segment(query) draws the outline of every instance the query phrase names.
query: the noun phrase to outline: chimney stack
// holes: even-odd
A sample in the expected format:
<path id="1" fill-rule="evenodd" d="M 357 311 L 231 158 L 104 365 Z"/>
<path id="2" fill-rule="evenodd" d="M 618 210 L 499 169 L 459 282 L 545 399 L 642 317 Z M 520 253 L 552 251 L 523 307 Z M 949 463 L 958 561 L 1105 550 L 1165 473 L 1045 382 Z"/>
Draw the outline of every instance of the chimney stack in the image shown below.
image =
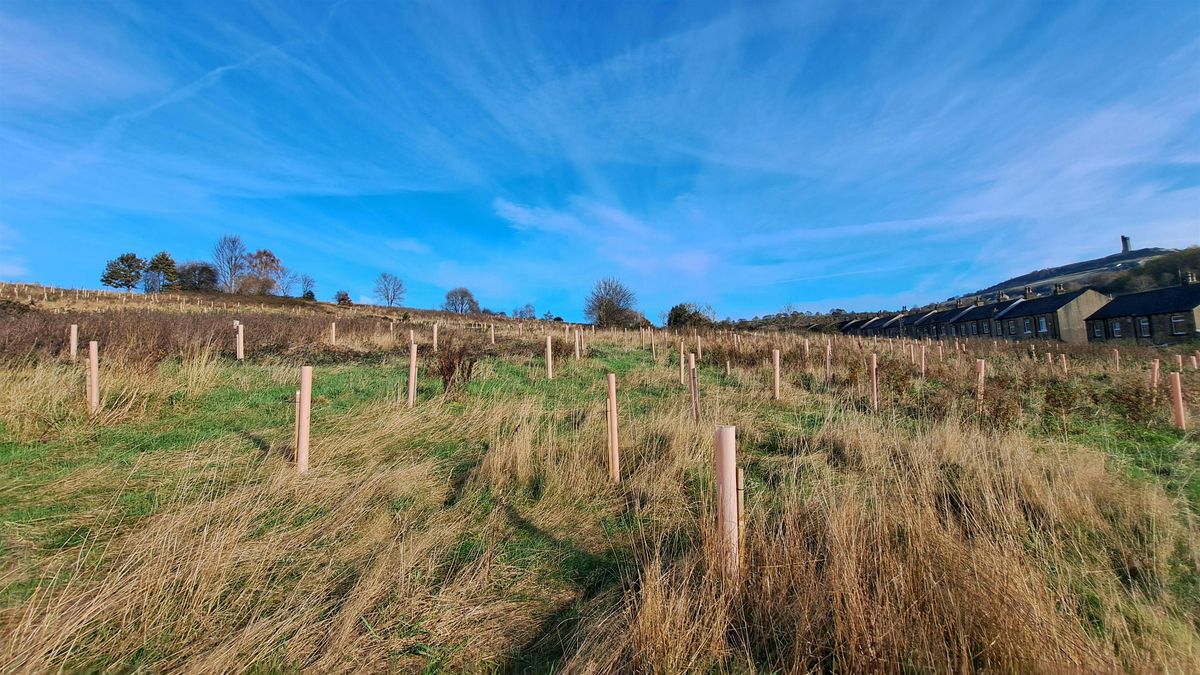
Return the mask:
<path id="1" fill-rule="evenodd" d="M 1032 286 L 1024 286 L 1024 299 L 1027 300 L 1033 299 L 1034 295 L 1033 291 Z"/>
<path id="2" fill-rule="evenodd" d="M 974 303 L 975 306 L 982 306 L 985 304 L 984 299 L 982 295 L 978 296 L 976 296 Z"/>
<path id="3" fill-rule="evenodd" d="M 1197 281 L 1196 273 L 1192 271 L 1186 271 L 1183 275 L 1182 285 L 1195 285 Z"/>
<path id="4" fill-rule="evenodd" d="M 1129 253 L 1131 250 L 1131 242 L 1129 236 L 1123 235 L 1119 238 L 1121 239 L 1122 253 Z"/>
<path id="5" fill-rule="evenodd" d="M 955 308 L 960 308 L 964 307 L 964 302 L 962 298 L 957 298 L 955 301 Z"/>
<path id="6" fill-rule="evenodd" d="M 1005 291 L 1000 291 L 997 297 L 997 302 L 1007 302 L 1010 298 L 1009 296 Z"/>
<path id="7" fill-rule="evenodd" d="M 1061 283 L 1057 283 L 1059 284 L 1055 284 L 1054 290 L 1054 294 L 1057 295 L 1065 293 L 1065 285 Z"/>

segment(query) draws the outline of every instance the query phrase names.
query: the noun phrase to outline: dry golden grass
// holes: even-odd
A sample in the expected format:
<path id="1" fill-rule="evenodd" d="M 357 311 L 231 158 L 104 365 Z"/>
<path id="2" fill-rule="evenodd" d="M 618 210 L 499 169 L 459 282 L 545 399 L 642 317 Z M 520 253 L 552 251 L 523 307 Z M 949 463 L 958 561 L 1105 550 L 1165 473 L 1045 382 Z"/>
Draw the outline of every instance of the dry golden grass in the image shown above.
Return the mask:
<path id="1" fill-rule="evenodd" d="M 1146 404 L 1145 364 L 1155 351 L 1130 348 L 1118 374 L 1101 348 L 1054 346 L 1072 356 L 1067 377 L 1017 348 L 972 343 L 972 354 L 928 354 L 928 379 L 919 379 L 905 346 L 837 338 L 833 372 L 825 384 L 823 342 L 787 336 L 706 336 L 698 423 L 665 339 L 654 363 L 635 334 L 589 334 L 590 354 L 577 363 L 567 340 L 559 344 L 554 382 L 544 382 L 543 333 L 504 326 L 491 350 L 483 326 L 443 323 L 446 336 L 474 342 L 484 357 L 466 391 L 445 396 L 423 351 L 420 405 L 409 412 L 401 403 L 407 333 L 378 322 L 339 332 L 338 347 L 294 345 L 235 364 L 204 339 L 147 368 L 138 354 L 109 345 L 104 406 L 115 411 L 98 426 L 83 411 L 80 369 L 40 355 L 1 365 L 0 423 L 11 447 L 0 502 L 12 508 L 75 504 L 52 528 L 39 516 L 7 522 L 0 585 L 32 584 L 0 608 L 0 670 L 374 671 L 783 672 L 815 671 L 1199 671 L 1200 667 L 1200 547 L 1196 525 L 1197 436 L 1171 431 L 1162 399 Z M 741 578 L 726 579 L 717 568 L 711 430 L 717 424 L 736 424 L 748 491 Z M 318 360 L 311 472 L 297 477 L 291 463 L 290 399 L 300 358 Z M 603 380 L 604 371 L 618 372 L 623 482 L 608 480 Z M 881 410 L 872 414 L 864 365 L 872 350 L 881 353 Z M 782 348 L 786 373 L 781 402 L 770 402 L 769 350 Z M 974 404 L 974 357 L 988 357 L 992 370 L 983 407 Z M 63 459 L 93 453 L 96 459 L 52 471 L 23 456 L 34 451 Z M 45 541 L 63 528 L 80 534 L 56 546 Z M 130 495 L 142 495 L 152 505 L 131 511 Z M 1186 372 L 1187 389 L 1200 388 L 1200 376 Z"/>

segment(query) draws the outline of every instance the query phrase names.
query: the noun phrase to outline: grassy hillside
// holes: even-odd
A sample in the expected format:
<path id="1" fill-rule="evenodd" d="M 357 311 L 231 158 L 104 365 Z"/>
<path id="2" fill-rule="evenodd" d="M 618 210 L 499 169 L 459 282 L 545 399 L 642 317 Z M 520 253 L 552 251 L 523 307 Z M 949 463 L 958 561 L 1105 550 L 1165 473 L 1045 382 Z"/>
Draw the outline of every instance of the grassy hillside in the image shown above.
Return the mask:
<path id="1" fill-rule="evenodd" d="M 658 332 L 653 349 L 635 333 L 590 333 L 580 361 L 560 325 L 500 322 L 492 346 L 485 326 L 440 317 L 440 354 L 431 354 L 429 321 L 413 314 L 397 323 L 332 307 L 226 310 L 168 303 L 134 309 L 118 298 L 64 298 L 0 322 L 0 670 L 31 672 L 58 670 L 576 672 L 722 670 L 1200 670 L 1200 441 L 1172 427 L 1165 380 L 1148 391 L 1149 362 L 1185 353 L 1128 348 L 1117 372 L 1108 349 L 1052 346 L 1070 357 L 1067 374 L 1024 345 L 928 346 L 926 377 L 912 357 L 918 346 L 836 338 L 832 372 L 826 374 L 823 352 L 792 336 L 704 335 L 698 376 L 700 420 L 692 420 L 688 389 L 679 384 L 677 336 Z M 739 463 L 746 475 L 744 558 L 736 580 L 719 573 L 714 515 L 713 431 L 716 424 L 737 424 Z M 312 471 L 300 477 L 293 466 L 293 398 L 301 364 L 315 366 Z M 101 344 L 102 415 L 88 419 L 82 367 L 65 356 L 66 326 Z M 623 481 L 615 486 L 607 477 L 604 376 L 617 374 Z M 421 344 L 417 407 L 404 407 L 408 330 Z M 1200 372 L 1182 372 L 1192 423 L 1200 422 Z M 880 354 L 880 407 L 872 411 L 866 363 L 871 352 Z M 770 351 L 782 350 L 782 400 L 770 399 Z M 233 319 L 246 325 L 247 360 L 233 360 Z M 975 402 L 975 358 L 990 364 L 983 403 Z M 546 331 L 555 336 L 555 379 L 545 379 Z M 338 321 L 338 344 L 328 344 L 329 321 Z"/>

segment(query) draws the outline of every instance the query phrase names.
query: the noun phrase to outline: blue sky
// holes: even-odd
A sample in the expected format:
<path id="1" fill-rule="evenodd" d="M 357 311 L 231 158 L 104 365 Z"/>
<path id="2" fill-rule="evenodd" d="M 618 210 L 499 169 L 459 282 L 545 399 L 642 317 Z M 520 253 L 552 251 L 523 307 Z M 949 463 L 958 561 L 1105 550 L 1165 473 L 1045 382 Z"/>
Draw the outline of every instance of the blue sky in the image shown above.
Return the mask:
<path id="1" fill-rule="evenodd" d="M 1041 267 L 1113 253 L 1123 233 L 1137 246 L 1184 246 L 1200 241 L 1200 2 L 705 3 L 292 1 L 54 2 L 11 0 L 0 5 L 0 278 L 96 288 L 104 260 L 130 249 L 147 256 L 165 248 L 181 259 L 206 258 L 217 236 L 237 232 L 250 246 L 272 248 L 291 269 L 312 274 L 324 299 L 340 288 L 365 301 L 379 271 L 397 272 L 407 283 L 409 306 L 436 306 L 448 288 L 465 285 L 489 308 L 507 311 L 526 302 L 575 320 L 594 281 L 614 275 L 632 288 L 650 319 L 680 300 L 711 303 L 720 316 L 751 316 L 781 309 L 876 309 L 941 299 Z"/>

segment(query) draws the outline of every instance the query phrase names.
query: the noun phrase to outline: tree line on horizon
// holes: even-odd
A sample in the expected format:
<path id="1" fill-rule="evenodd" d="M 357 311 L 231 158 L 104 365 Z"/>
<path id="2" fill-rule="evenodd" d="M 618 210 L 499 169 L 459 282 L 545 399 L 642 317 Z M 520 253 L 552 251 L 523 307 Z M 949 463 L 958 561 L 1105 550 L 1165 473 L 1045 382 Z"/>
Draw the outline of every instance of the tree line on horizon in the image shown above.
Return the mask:
<path id="1" fill-rule="evenodd" d="M 290 270 L 270 249 L 249 250 L 239 235 L 224 235 L 214 245 L 211 260 L 190 260 L 179 264 L 168 251 L 160 251 L 146 260 L 134 252 L 124 253 L 106 262 L 100 280 L 103 285 L 130 292 L 140 287 L 147 294 L 170 292 L 200 292 L 268 296 L 289 296 L 298 286 L 301 299 L 316 301 L 316 283 L 311 275 Z M 630 328 L 651 326 L 651 322 L 636 309 L 636 295 L 616 278 L 600 279 L 588 295 L 584 308 L 584 315 L 596 326 Z M 714 324 L 711 307 L 694 303 L 679 303 L 661 316 L 664 324 L 671 327 L 697 327 Z M 506 316 L 505 312 L 483 308 L 471 291 L 464 287 L 456 287 L 446 292 L 441 309 L 452 313 L 488 316 Z M 383 271 L 375 280 L 373 295 L 387 307 L 401 305 L 406 295 L 406 286 L 400 276 Z M 527 303 L 513 309 L 511 317 L 519 319 L 538 319 L 534 305 Z M 337 290 L 332 300 L 339 305 L 354 305 L 348 290 Z M 540 318 L 545 321 L 563 321 L 562 317 L 547 310 Z"/>

